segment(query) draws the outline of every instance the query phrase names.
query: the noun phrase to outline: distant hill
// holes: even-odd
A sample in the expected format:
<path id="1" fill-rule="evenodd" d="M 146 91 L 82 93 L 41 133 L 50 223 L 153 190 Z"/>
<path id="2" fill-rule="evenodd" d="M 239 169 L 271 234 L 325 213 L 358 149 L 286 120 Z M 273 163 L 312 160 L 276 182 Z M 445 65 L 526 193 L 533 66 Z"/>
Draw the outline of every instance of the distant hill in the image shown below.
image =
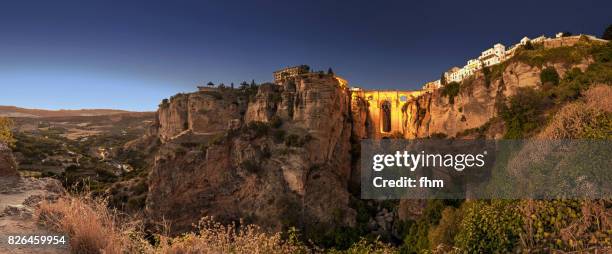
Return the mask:
<path id="1" fill-rule="evenodd" d="M 95 116 L 110 115 L 130 113 L 135 113 L 130 111 L 107 109 L 91 109 L 69 110 L 51 110 L 33 109 L 29 109 L 12 106 L 0 106 L 0 116 L 11 117 L 29 117 L 33 118 L 48 117 L 58 117 L 81 116 Z"/>

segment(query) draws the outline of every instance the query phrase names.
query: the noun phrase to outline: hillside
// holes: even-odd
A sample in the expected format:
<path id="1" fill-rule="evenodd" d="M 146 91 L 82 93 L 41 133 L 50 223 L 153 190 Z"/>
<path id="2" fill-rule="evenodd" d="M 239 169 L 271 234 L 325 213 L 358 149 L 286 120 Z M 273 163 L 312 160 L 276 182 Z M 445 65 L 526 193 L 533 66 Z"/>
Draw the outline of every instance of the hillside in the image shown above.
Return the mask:
<path id="1" fill-rule="evenodd" d="M 0 106 L 0 116 L 11 117 L 28 117 L 32 118 L 43 117 L 56 117 L 79 116 L 92 116 L 109 115 L 127 113 L 131 113 L 133 112 L 121 110 L 103 109 L 91 109 L 69 110 L 54 110 L 32 109 L 23 108 L 12 106 Z"/>

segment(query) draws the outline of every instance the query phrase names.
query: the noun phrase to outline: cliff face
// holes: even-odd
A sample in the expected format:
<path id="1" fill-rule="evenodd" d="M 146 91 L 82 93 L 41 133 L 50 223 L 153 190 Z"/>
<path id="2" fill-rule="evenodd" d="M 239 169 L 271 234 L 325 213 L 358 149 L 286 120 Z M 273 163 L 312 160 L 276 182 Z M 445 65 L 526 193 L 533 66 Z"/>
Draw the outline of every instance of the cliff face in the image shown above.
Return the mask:
<path id="1" fill-rule="evenodd" d="M 334 77 L 324 75 L 298 78 L 279 85 L 267 84 L 260 86 L 256 92 L 250 89 L 242 91 L 222 89 L 178 95 L 161 105 L 158 114 L 158 136 L 163 142 L 149 177 L 149 191 L 147 201 L 147 211 L 152 222 L 165 220 L 171 223 L 171 229 L 175 233 L 186 231 L 203 216 L 212 216 L 222 221 L 233 221 L 241 219 L 277 230 L 285 226 L 304 226 L 306 230 L 320 226 L 349 225 L 354 223 L 355 212 L 348 207 L 349 197 L 347 186 L 351 172 L 350 138 L 351 132 L 349 94 L 347 90 L 340 87 Z"/>
<path id="2" fill-rule="evenodd" d="M 7 146 L 2 143 L 0 143 L 0 177 L 7 177 L 18 176 L 19 174 L 17 170 L 17 166 L 15 160 L 11 151 Z"/>
<path id="3" fill-rule="evenodd" d="M 353 225 L 355 221 L 355 211 L 349 207 L 350 189 L 357 194 L 359 183 L 359 168 L 358 141 L 367 138 L 427 138 L 438 134 L 453 137 L 467 130 L 481 127 L 497 116 L 498 107 L 523 87 L 539 87 L 541 69 L 553 66 L 562 78 L 572 68 L 586 69 L 594 60 L 587 58 L 569 63 L 562 60 L 531 64 L 517 60 L 509 60 L 486 75 L 481 70 L 462 83 L 457 94 L 451 98 L 440 89 L 432 91 L 370 91 L 350 92 L 329 75 L 304 75 L 281 84 L 269 84 L 237 90 L 231 89 L 208 89 L 194 93 L 176 95 L 159 106 L 157 123 L 148 135 L 159 139 L 161 143 L 148 179 L 149 190 L 146 203 L 146 211 L 151 223 L 165 221 L 170 223 L 172 233 L 187 232 L 202 216 L 212 216 L 224 222 L 242 220 L 276 230 L 289 226 L 299 226 L 307 232 L 316 232 L 318 228 Z M 423 202 L 402 201 L 398 210 L 399 218 L 410 218 L 418 215 L 424 206 Z M 501 138 L 504 133 L 503 122 L 488 129 L 487 138 Z M 391 124 L 382 121 L 384 114 L 392 116 Z M 383 126 L 390 126 L 393 133 L 381 133 Z"/>
<path id="4" fill-rule="evenodd" d="M 427 137 L 437 134 L 442 134 L 452 137 L 466 130 L 480 127 L 497 115 L 497 103 L 503 103 L 505 98 L 512 96 L 522 87 L 537 87 L 541 85 L 540 76 L 542 69 L 550 66 L 555 68 L 562 78 L 569 69 L 578 68 L 584 71 L 592 61 L 588 58 L 577 64 L 569 65 L 561 62 L 544 64 L 541 68 L 517 61 L 511 62 L 503 69 L 498 77 L 493 79 L 487 86 L 485 75 L 480 71 L 470 78 L 464 81 L 452 104 L 449 96 L 442 95 L 442 89 L 435 90 L 431 93 L 427 93 L 413 100 L 407 102 L 404 113 L 405 127 L 404 138 L 414 138 Z M 500 138 L 504 134 L 499 132 L 493 137 Z"/>

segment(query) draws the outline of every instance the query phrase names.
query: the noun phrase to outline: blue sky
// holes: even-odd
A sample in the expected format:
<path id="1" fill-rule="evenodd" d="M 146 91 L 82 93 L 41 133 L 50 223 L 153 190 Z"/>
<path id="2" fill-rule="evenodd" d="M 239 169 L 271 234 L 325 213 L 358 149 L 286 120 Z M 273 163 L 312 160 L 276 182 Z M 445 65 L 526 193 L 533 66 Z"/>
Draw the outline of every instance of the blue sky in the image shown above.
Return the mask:
<path id="1" fill-rule="evenodd" d="M 460 65 L 496 42 L 510 45 L 525 35 L 533 37 L 543 34 L 550 36 L 559 31 L 600 35 L 611 20 L 612 1 L 592 1 L 580 3 L 575 1 L 363 1 L 267 1 L 17 1 L 0 3 L 0 105 L 53 109 L 105 108 L 145 111 L 154 111 L 161 100 L 179 92 L 195 91 L 195 86 L 208 82 L 238 83 L 244 80 L 270 81 L 274 70 L 286 66 L 306 63 L 315 69 L 332 69 L 351 83 L 365 88 L 416 89 L 426 81 L 437 79 L 443 71 L 454 65 Z"/>

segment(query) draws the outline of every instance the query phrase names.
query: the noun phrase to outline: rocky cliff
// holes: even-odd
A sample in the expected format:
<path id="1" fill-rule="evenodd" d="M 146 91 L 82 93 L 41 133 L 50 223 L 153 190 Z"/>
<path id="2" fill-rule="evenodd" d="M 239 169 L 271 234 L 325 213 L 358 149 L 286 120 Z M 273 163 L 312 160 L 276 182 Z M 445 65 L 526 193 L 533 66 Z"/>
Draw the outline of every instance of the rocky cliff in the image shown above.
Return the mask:
<path id="1" fill-rule="evenodd" d="M 302 226 L 308 229 L 320 226 L 349 225 L 354 224 L 355 212 L 348 207 L 349 197 L 347 186 L 351 172 L 350 138 L 351 132 L 349 92 L 346 88 L 342 88 L 331 75 L 312 75 L 293 79 L 281 84 L 265 84 L 258 87 L 239 90 L 227 89 L 212 89 L 189 94 L 180 94 L 163 103 L 158 111 L 157 134 L 162 144 L 149 177 L 149 190 L 146 207 L 152 222 L 165 220 L 169 222 L 174 233 L 187 231 L 203 216 L 212 216 L 221 221 L 237 221 L 241 219 L 277 230 L 287 226 Z"/>
<path id="2" fill-rule="evenodd" d="M 473 76 L 463 81 L 459 89 L 459 93 L 452 99 L 443 93 L 443 89 L 439 89 L 421 96 L 414 100 L 407 102 L 403 113 L 406 120 L 404 137 L 409 138 L 423 138 L 441 134 L 449 137 L 453 137 L 462 132 L 483 126 L 491 119 L 497 116 L 499 103 L 504 103 L 505 99 L 516 94 L 519 89 L 525 87 L 531 87 L 536 88 L 541 86 L 540 75 L 542 69 L 553 66 L 562 78 L 569 69 L 577 68 L 583 71 L 592 63 L 592 58 L 586 58 L 577 63 L 571 64 L 564 62 L 548 62 L 540 66 L 533 66 L 520 61 L 511 61 L 498 70 L 497 77 L 488 77 L 481 71 L 476 72 Z M 492 138 L 501 138 L 504 132 L 493 133 Z"/>
<path id="3" fill-rule="evenodd" d="M 161 141 L 148 180 L 149 189 L 146 201 L 146 212 L 151 223 L 165 222 L 170 224 L 172 234 L 188 231 L 202 216 L 212 216 L 223 222 L 243 220 L 247 223 L 255 223 L 272 230 L 278 230 L 291 226 L 299 226 L 308 233 L 340 226 L 353 226 L 356 222 L 356 212 L 349 206 L 350 192 L 358 193 L 359 179 L 359 139 L 381 137 L 372 133 L 379 130 L 373 126 L 371 99 L 350 92 L 331 75 L 310 74 L 290 79 L 280 84 L 264 84 L 257 87 L 244 86 L 240 89 L 218 88 L 206 88 L 194 93 L 177 95 L 161 103 L 157 116 L 157 122 L 148 135 Z M 488 69 L 479 71 L 458 85 L 456 93 L 451 95 L 444 88 L 428 92 L 410 92 L 411 96 L 394 109 L 400 109 L 402 132 L 386 135 L 395 138 L 402 137 L 410 139 L 437 136 L 453 137 L 462 136 L 469 131 L 487 126 L 487 138 L 501 138 L 505 132 L 503 121 L 497 121 L 495 126 L 488 126 L 498 115 L 500 105 L 506 105 L 509 98 L 525 87 L 542 88 L 540 75 L 543 69 L 553 67 L 562 79 L 569 70 L 576 68 L 584 71 L 596 60 L 588 54 L 575 54 L 579 49 L 564 48 L 562 53 L 542 50 L 531 51 Z M 393 214 L 402 218 L 417 218 L 422 211 L 424 202 L 404 201 Z"/>

